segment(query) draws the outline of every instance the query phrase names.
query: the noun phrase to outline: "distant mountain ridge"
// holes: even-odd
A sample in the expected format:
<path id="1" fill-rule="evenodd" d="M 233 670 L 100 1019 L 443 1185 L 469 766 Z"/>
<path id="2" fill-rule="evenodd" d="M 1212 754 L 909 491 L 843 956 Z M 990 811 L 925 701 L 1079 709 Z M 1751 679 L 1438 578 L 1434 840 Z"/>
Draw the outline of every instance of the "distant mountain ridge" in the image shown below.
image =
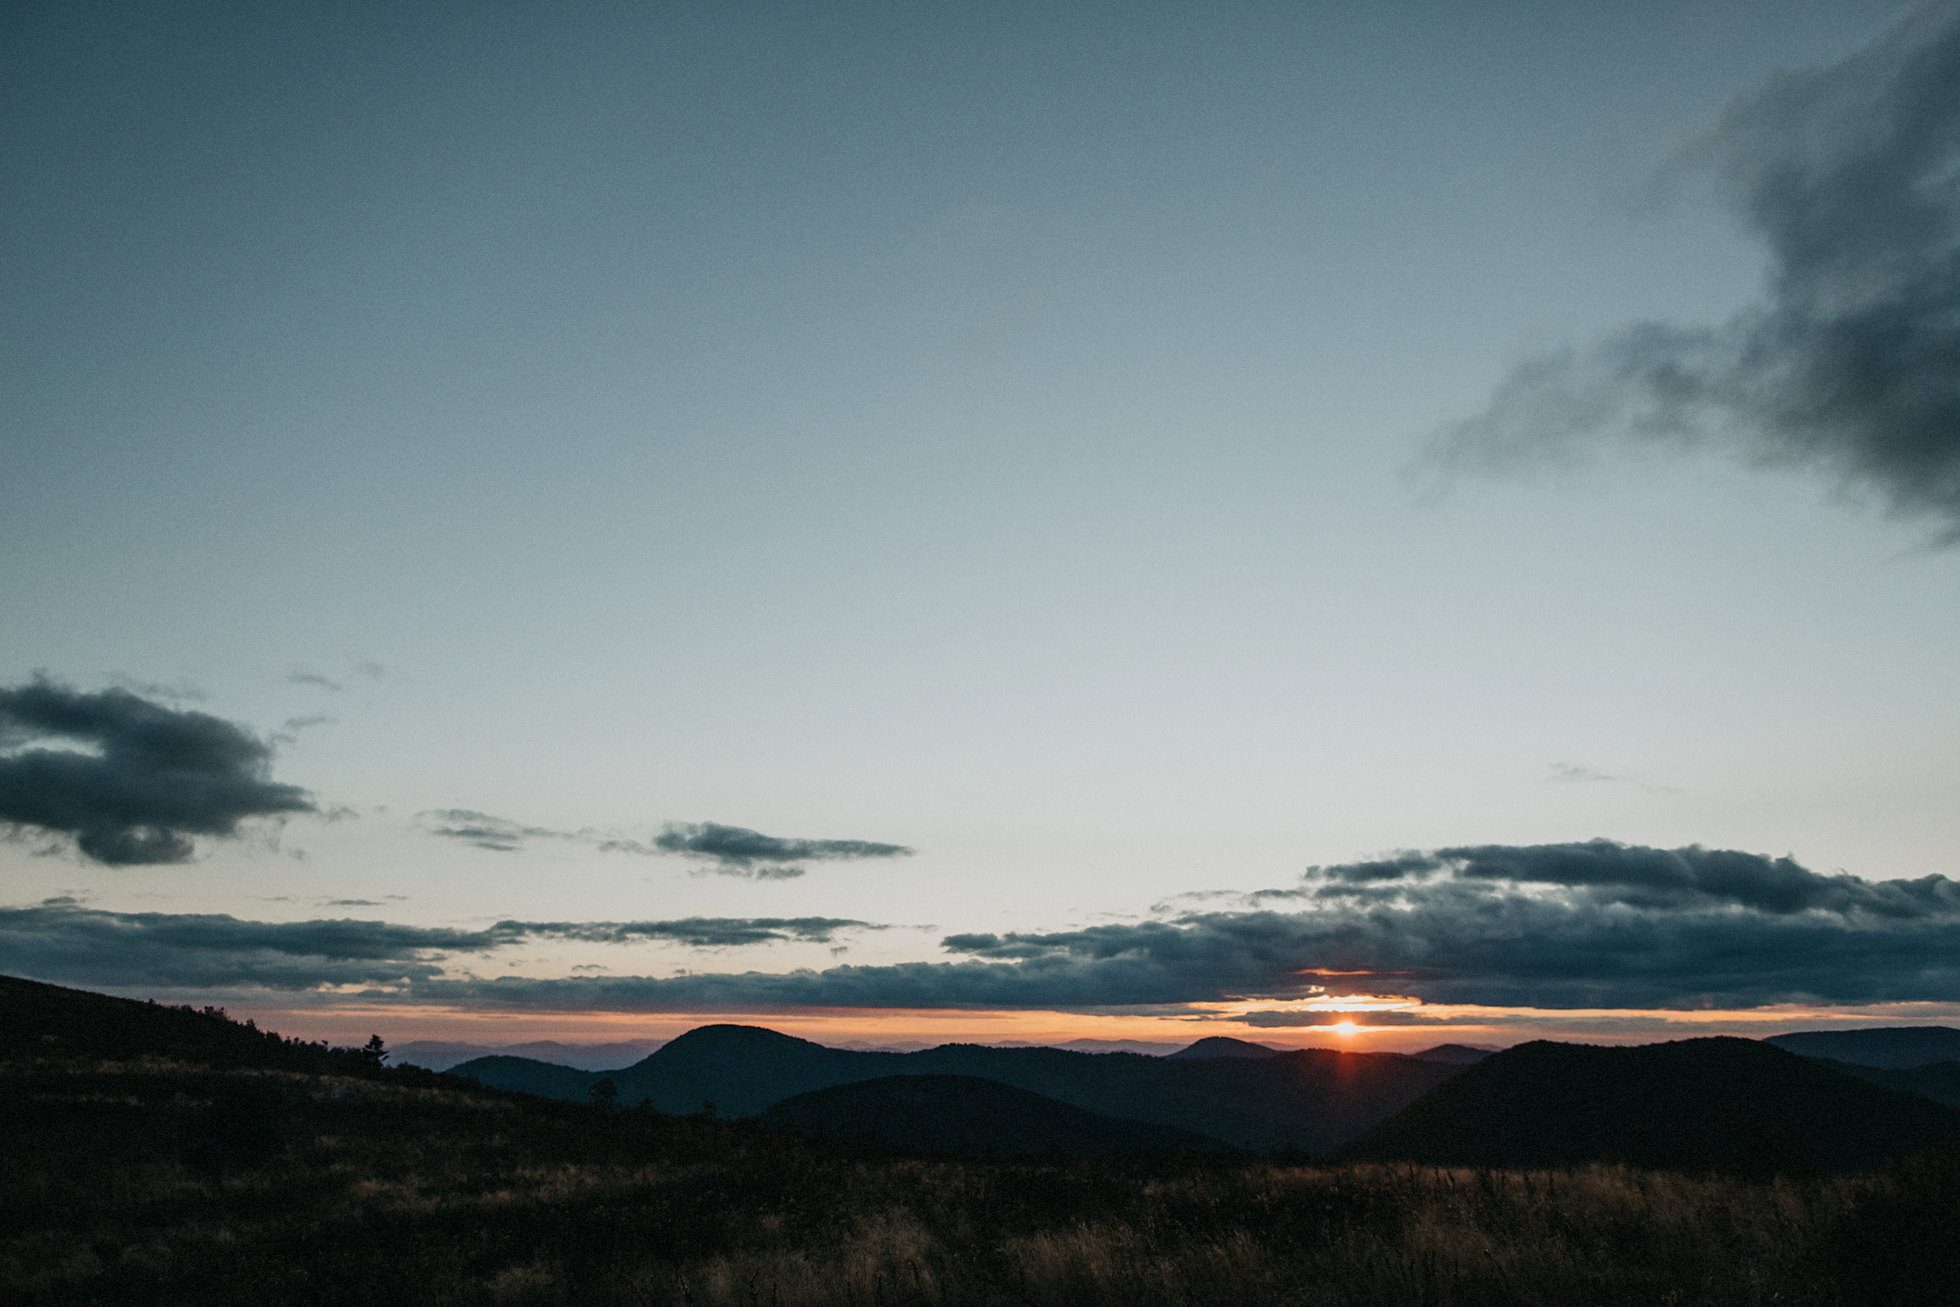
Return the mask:
<path id="1" fill-rule="evenodd" d="M 1793 1032 L 1767 1037 L 1763 1042 L 1800 1055 L 1871 1067 L 1908 1069 L 1946 1061 L 1960 1061 L 1960 1029 L 1943 1026 L 1915 1026 Z"/>
<path id="2" fill-rule="evenodd" d="M 1914 1151 L 1938 1140 L 1960 1137 L 1960 1114 L 1928 1099 L 1869 1082 L 1831 1063 L 1806 1058 L 1762 1042 L 1735 1038 L 1705 1038 L 1630 1047 L 1608 1047 L 1532 1042 L 1493 1054 L 1379 1124 L 1342 1152 L 1352 1159 L 1462 1166 L 1551 1167 L 1603 1162 L 1655 1168 L 1743 1173 L 1851 1171 Z"/>
<path id="3" fill-rule="evenodd" d="M 1296 1149 L 1350 1159 L 1516 1168 L 1618 1163 L 1639 1167 L 1754 1174 L 1858 1171 L 1903 1156 L 1960 1145 L 1960 1060 L 1889 1068 L 1800 1056 L 1773 1043 L 1720 1037 L 1621 1048 L 1533 1042 L 1460 1066 L 1397 1055 L 1304 1050 L 1179 1058 L 953 1044 L 906 1054 L 834 1049 L 755 1026 L 702 1026 L 611 1076 L 512 1056 L 478 1060 L 474 1078 L 491 1087 L 582 1101 L 602 1079 L 613 1081 L 621 1107 L 645 1100 L 671 1113 L 693 1113 L 712 1100 L 721 1112 L 840 1138 L 871 1138 L 922 1152 L 1002 1155 Z M 125 1063 L 178 1068 L 170 1074 L 209 1078 L 212 1069 L 246 1076 L 192 1115 L 220 1159 L 235 1151 L 238 1119 L 275 1131 L 279 1098 L 262 1073 L 302 1073 L 433 1089 L 457 1083 L 430 1070 L 384 1067 L 377 1048 L 352 1049 L 283 1038 L 210 1010 L 170 1007 L 0 976 L 0 1045 L 30 1066 L 42 1059 L 89 1066 L 91 1075 L 126 1075 Z"/>
<path id="4" fill-rule="evenodd" d="M 1456 1043 L 1444 1043 L 1420 1050 L 1410 1055 L 1420 1060 L 1461 1065 L 1470 1065 L 1481 1061 L 1501 1050 L 1485 1046 Z"/>
<path id="5" fill-rule="evenodd" d="M 1225 1057 L 1256 1058 L 1269 1057 L 1285 1051 L 1276 1047 L 1226 1036 L 1208 1036 L 1167 1055 L 1176 1059 L 1195 1059 Z"/>
<path id="6" fill-rule="evenodd" d="M 521 1057 L 589 1071 L 603 1071 L 631 1064 L 658 1048 L 662 1041 L 652 1040 L 600 1043 L 570 1043 L 548 1040 L 502 1045 L 489 1045 L 454 1041 L 416 1040 L 391 1046 L 391 1061 L 441 1071 L 467 1061 L 490 1057 Z"/>
<path id="7" fill-rule="evenodd" d="M 1397 1055 L 1326 1050 L 1272 1051 L 1270 1055 L 1186 1058 L 953 1044 L 907 1053 L 837 1049 L 756 1027 L 713 1025 L 687 1032 L 632 1066 L 606 1073 L 622 1104 L 648 1103 L 660 1111 L 691 1114 L 710 1102 L 724 1115 L 753 1116 L 794 1095 L 856 1082 L 906 1075 L 974 1076 L 1047 1097 L 1081 1110 L 1203 1134 L 1241 1148 L 1325 1151 L 1347 1141 L 1457 1072 L 1458 1068 Z M 494 1058 L 460 1064 L 451 1071 L 495 1087 L 565 1098 L 583 1098 L 602 1076 L 524 1059 Z"/>

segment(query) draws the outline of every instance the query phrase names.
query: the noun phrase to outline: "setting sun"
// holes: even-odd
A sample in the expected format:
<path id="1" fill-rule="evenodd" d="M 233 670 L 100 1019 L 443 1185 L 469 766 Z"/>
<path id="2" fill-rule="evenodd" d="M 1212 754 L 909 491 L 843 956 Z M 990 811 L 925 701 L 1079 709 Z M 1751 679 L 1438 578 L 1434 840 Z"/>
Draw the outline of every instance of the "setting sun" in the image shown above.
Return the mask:
<path id="1" fill-rule="evenodd" d="M 1345 1019 L 1331 1024 L 1328 1029 L 1337 1034 L 1344 1037 L 1354 1036 L 1361 1028 L 1357 1022 L 1351 1019 Z"/>

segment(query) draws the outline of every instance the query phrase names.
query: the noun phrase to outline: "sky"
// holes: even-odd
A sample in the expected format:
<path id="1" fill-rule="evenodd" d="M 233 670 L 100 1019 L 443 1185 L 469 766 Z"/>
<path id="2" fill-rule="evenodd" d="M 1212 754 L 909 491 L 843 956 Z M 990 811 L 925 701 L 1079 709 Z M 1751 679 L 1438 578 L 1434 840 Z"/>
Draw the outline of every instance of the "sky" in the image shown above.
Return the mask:
<path id="1" fill-rule="evenodd" d="M 1243 1037 L 1382 1048 L 1960 1019 L 1960 227 L 1960 5 L 1655 0 L 1656 4 L 614 6 L 548 15 L 517 6 L 10 5 L 0 23 L 0 971 L 118 993 L 218 1004 L 310 1037 L 627 1039 L 733 1018 L 835 1040 Z"/>

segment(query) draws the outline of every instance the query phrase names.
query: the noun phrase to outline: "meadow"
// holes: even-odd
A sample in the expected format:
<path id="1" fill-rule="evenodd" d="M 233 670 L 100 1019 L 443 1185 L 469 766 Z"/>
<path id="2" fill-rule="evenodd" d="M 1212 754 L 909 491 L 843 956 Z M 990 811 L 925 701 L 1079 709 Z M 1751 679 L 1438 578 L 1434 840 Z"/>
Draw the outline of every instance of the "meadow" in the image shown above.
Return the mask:
<path id="1" fill-rule="evenodd" d="M 478 1089 L 431 1073 L 380 1068 L 349 1052 L 327 1068 L 228 1067 L 168 1057 L 24 1056 L 0 1065 L 0 1290 L 11 1302 L 324 1302 L 748 1304 L 1185 1304 L 1946 1303 L 1960 1269 L 1949 1220 L 1960 1207 L 1960 1162 L 1926 1156 L 1861 1176 L 1743 1179 L 1598 1167 L 1551 1171 L 1461 1170 L 1225 1157 L 1002 1161 L 940 1159 L 799 1138 L 752 1124 L 534 1099 Z"/>

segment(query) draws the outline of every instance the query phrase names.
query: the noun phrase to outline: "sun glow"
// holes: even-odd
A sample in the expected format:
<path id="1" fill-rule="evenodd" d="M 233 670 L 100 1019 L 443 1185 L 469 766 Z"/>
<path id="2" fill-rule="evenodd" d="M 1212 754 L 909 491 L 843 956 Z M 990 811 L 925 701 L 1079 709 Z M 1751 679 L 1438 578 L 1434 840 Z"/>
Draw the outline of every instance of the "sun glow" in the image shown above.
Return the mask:
<path id="1" fill-rule="evenodd" d="M 1354 1020 L 1348 1018 L 1329 1024 L 1328 1029 L 1334 1033 L 1343 1037 L 1354 1036 L 1362 1027 Z"/>

